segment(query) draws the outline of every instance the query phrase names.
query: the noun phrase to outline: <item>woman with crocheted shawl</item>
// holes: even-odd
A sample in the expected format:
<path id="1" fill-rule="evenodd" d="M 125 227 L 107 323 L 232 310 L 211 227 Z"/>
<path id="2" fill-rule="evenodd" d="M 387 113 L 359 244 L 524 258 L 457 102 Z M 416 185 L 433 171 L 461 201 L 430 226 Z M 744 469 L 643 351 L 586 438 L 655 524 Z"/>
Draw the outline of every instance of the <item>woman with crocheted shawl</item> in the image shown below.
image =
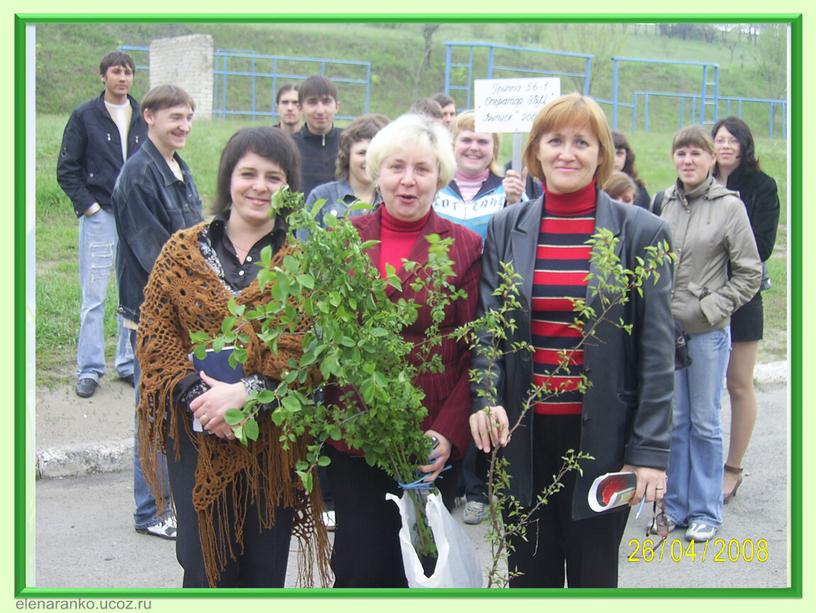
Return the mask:
<path id="1" fill-rule="evenodd" d="M 298 190 L 299 155 L 290 137 L 279 130 L 264 127 L 241 129 L 228 141 L 220 160 L 213 220 L 176 233 L 166 244 L 152 270 L 141 309 L 137 353 L 143 369 L 139 409 L 140 444 L 146 475 L 161 505 L 161 475 L 155 469 L 157 451 L 166 447 L 171 494 L 178 518 L 177 557 L 184 570 L 183 587 L 283 587 L 292 532 L 300 539 L 299 580 L 311 582 L 316 560 L 321 579 L 327 575 L 328 538 L 320 520 L 320 492 L 306 495 L 294 471 L 296 461 L 305 457 L 306 441 L 297 441 L 284 450 L 279 442 L 280 430 L 268 419 L 259 419 L 259 439 L 242 445 L 223 416 L 228 409 L 242 407 L 250 390 L 274 388 L 289 358 L 300 358 L 302 334 L 281 334 L 275 354 L 258 338 L 259 329 L 242 329 L 249 337 L 243 380 L 227 384 L 195 370 L 189 357 L 192 348 L 189 331 L 203 331 L 212 336 L 218 335 L 231 298 L 250 309 L 265 300 L 256 280 L 262 248 L 269 246 L 274 254 L 270 266 L 277 266 L 292 252 L 283 215 L 269 217 L 272 195 L 284 184 Z"/>

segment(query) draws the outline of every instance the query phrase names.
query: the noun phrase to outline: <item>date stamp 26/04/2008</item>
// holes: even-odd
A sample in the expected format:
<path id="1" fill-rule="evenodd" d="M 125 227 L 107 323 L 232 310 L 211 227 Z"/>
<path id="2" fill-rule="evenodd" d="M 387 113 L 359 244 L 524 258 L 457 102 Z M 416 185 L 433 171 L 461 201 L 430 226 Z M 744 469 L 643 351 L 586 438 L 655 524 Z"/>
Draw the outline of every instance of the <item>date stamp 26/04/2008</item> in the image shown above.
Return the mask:
<path id="1" fill-rule="evenodd" d="M 648 538 L 642 540 L 633 538 L 626 543 L 632 549 L 626 560 L 631 563 L 644 563 L 661 562 L 665 559 L 674 563 L 704 563 L 708 561 L 716 563 L 764 563 L 768 561 L 768 541 L 764 539 L 724 539 L 720 538 L 702 542 L 686 542 L 677 538 L 660 540 Z"/>

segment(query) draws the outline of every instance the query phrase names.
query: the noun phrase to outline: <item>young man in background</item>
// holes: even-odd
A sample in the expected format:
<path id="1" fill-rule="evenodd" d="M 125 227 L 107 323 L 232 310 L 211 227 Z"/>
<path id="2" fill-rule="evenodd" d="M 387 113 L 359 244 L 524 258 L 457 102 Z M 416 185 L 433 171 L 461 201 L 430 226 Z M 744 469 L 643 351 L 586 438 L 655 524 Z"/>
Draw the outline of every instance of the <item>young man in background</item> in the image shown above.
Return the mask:
<path id="1" fill-rule="evenodd" d="M 294 134 L 302 128 L 303 124 L 301 109 L 299 99 L 298 86 L 291 84 L 285 84 L 279 88 L 276 97 L 276 112 L 278 113 L 280 120 L 275 126 L 290 134 Z"/>
<path id="2" fill-rule="evenodd" d="M 131 56 L 119 51 L 106 54 L 100 62 L 99 73 L 105 89 L 99 96 L 84 103 L 73 111 L 65 128 L 57 168 L 57 179 L 60 186 L 73 203 L 75 213 L 79 219 L 79 267 L 81 296 L 80 323 L 77 346 L 77 380 L 75 391 L 78 396 L 88 398 L 94 394 L 106 370 L 104 324 L 105 302 L 117 247 L 117 236 L 111 201 L 114 184 L 125 161 L 137 151 L 146 138 L 147 128 L 142 118 L 138 102 L 129 95 L 135 73 L 135 66 Z M 115 367 L 120 379 L 133 385 L 133 356 L 127 332 L 118 316 L 118 339 L 115 357 Z"/>
<path id="3" fill-rule="evenodd" d="M 148 138 L 138 153 L 128 160 L 121 172 L 113 193 L 113 209 L 119 240 L 119 251 L 117 259 L 117 274 L 119 285 L 119 311 L 131 333 L 130 338 L 135 353 L 140 307 L 144 298 L 144 289 L 156 259 L 168 238 L 177 230 L 191 226 L 203 220 L 201 201 L 188 166 L 177 153 L 184 147 L 191 129 L 195 102 L 184 89 L 171 85 L 163 85 L 151 89 L 142 101 L 142 113 L 148 128 Z M 136 532 L 172 539 L 176 538 L 176 520 L 170 508 L 164 515 L 158 515 L 156 501 L 145 480 L 139 453 L 137 419 L 134 450 L 134 496 L 135 502 L 134 525 Z M 136 403 L 138 407 L 139 362 L 135 359 Z M 164 471 L 163 484 L 168 485 L 166 462 L 159 461 L 160 470 Z"/>
<path id="4" fill-rule="evenodd" d="M 299 100 L 305 124 L 293 137 L 301 155 L 301 171 L 303 193 L 307 197 L 314 187 L 334 180 L 336 162 L 339 146 L 340 129 L 333 126 L 333 120 L 340 107 L 337 87 L 323 76 L 311 76 L 299 86 Z"/>

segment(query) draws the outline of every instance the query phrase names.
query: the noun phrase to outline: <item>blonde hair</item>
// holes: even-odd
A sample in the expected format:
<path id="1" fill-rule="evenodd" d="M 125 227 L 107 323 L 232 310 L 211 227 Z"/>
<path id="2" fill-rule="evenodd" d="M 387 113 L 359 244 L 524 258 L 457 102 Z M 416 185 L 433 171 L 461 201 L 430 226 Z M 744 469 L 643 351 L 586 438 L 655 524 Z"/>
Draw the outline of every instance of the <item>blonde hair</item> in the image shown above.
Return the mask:
<path id="1" fill-rule="evenodd" d="M 472 111 L 466 111 L 456 116 L 452 125 L 451 129 L 454 145 L 459 134 L 464 131 L 476 132 L 475 127 L 475 113 Z M 504 176 L 503 168 L 499 165 L 498 160 L 500 145 L 500 135 L 497 133 L 491 133 L 493 141 L 493 148 L 492 157 L 489 168 L 492 173 L 499 176 Z"/>
<path id="2" fill-rule="evenodd" d="M 440 123 L 416 114 L 406 114 L 399 117 L 380 130 L 372 139 L 367 150 L 366 159 L 367 171 L 373 182 L 377 182 L 382 164 L 395 151 L 411 145 L 421 146 L 430 149 L 437 161 L 439 174 L 437 189 L 448 184 L 454 176 L 456 165 L 452 145 L 451 134 L 447 128 Z"/>
<path id="3" fill-rule="evenodd" d="M 542 135 L 562 128 L 567 125 L 578 126 L 588 126 L 595 135 L 599 143 L 598 165 L 594 175 L 598 185 L 604 184 L 614 169 L 614 154 L 615 150 L 608 121 L 603 110 L 592 98 L 576 93 L 571 93 L 549 101 L 536 115 L 523 156 L 523 161 L 531 175 L 540 180 L 546 180 L 538 157 L 539 143 Z"/>

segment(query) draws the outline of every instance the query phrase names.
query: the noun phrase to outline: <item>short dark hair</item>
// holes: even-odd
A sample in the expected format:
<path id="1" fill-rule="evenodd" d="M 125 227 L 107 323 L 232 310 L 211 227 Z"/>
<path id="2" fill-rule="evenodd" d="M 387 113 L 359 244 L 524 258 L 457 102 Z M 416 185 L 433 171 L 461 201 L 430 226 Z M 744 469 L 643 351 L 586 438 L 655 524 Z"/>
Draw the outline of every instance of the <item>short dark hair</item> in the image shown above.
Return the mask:
<path id="1" fill-rule="evenodd" d="M 269 126 L 241 128 L 229 140 L 222 151 L 217 176 L 216 194 L 211 209 L 213 213 L 219 213 L 228 209 L 231 205 L 230 190 L 232 174 L 239 160 L 249 152 L 276 163 L 286 175 L 286 181 L 291 191 L 295 192 L 300 191 L 300 157 L 298 149 L 291 137 L 283 131 Z"/>
<path id="2" fill-rule="evenodd" d="M 131 56 L 126 53 L 119 51 L 114 51 L 105 55 L 100 62 L 99 69 L 100 76 L 105 76 L 110 67 L 115 66 L 122 66 L 130 68 L 135 74 L 135 65 Z"/>
<path id="3" fill-rule="evenodd" d="M 759 159 L 756 156 L 754 140 L 750 129 L 746 122 L 737 117 L 730 116 L 715 123 L 711 132 L 712 139 L 716 139 L 716 135 L 721 127 L 725 127 L 738 141 L 740 145 L 740 166 L 751 172 L 756 172 L 760 171 Z M 719 177 L 719 168 L 718 163 L 715 163 L 713 174 Z"/>
<path id="4" fill-rule="evenodd" d="M 358 142 L 365 140 L 370 140 L 386 125 L 391 121 L 387 116 L 380 114 L 367 114 L 359 117 L 346 127 L 341 134 L 336 162 L 336 171 L 335 175 L 338 180 L 348 180 L 350 171 L 350 151 L 352 146 Z"/>
<path id="5" fill-rule="evenodd" d="M 280 103 L 281 96 L 285 93 L 289 91 L 293 91 L 298 92 L 299 90 L 298 86 L 294 84 L 288 83 L 281 86 L 278 90 L 276 96 L 276 105 Z"/>
<path id="6" fill-rule="evenodd" d="M 299 97 L 299 101 L 302 105 L 304 100 L 310 97 L 314 97 L 331 96 L 336 102 L 339 100 L 337 87 L 328 79 L 322 76 L 316 75 L 308 78 L 301 84 L 298 90 Z"/>
<path id="7" fill-rule="evenodd" d="M 436 93 L 430 97 L 439 104 L 441 108 L 445 108 L 446 106 L 453 105 L 455 106 L 455 100 L 451 97 L 443 93 Z"/>
<path id="8" fill-rule="evenodd" d="M 186 90 L 178 86 L 169 84 L 155 86 L 146 94 L 141 103 L 141 108 L 143 113 L 149 110 L 156 111 L 180 105 L 188 105 L 194 112 L 195 108 L 195 101 Z"/>
<path id="9" fill-rule="evenodd" d="M 431 97 L 419 99 L 413 103 L 409 110 L 409 113 L 418 114 L 434 119 L 441 120 L 443 115 L 442 108 L 438 102 Z"/>

